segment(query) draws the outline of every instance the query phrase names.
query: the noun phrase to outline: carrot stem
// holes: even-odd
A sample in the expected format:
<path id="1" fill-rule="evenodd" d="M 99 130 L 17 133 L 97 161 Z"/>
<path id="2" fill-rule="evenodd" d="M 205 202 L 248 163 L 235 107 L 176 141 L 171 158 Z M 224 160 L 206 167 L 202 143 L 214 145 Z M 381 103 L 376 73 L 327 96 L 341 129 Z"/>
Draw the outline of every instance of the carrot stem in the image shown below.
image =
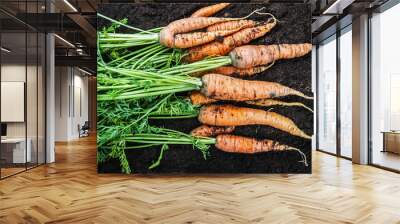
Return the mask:
<path id="1" fill-rule="evenodd" d="M 153 44 L 135 51 L 133 51 L 125 55 L 111 61 L 107 63 L 107 65 L 111 65 L 110 66 L 116 63 L 117 62 L 118 62 L 127 58 L 140 53 L 149 49 L 150 47 L 150 49 L 156 46 L 157 46 L 157 44 Z M 125 63 L 125 62 L 126 61 L 122 62 Z M 130 60 L 129 58 L 128 60 Z"/>
<path id="2" fill-rule="evenodd" d="M 101 62 L 98 63 L 98 101 L 123 100 L 133 100 L 153 96 L 157 96 L 172 93 L 182 92 L 186 91 L 199 90 L 203 84 L 202 80 L 200 78 L 188 76 L 189 74 L 202 71 L 211 70 L 230 63 L 229 57 L 218 57 L 214 58 L 210 58 L 194 63 L 175 66 L 171 68 L 161 69 L 155 72 L 132 69 L 113 67 L 107 65 Z M 149 58 L 142 61 L 137 61 L 131 66 L 134 67 L 140 68 L 146 64 L 150 59 Z M 158 50 L 150 51 L 151 53 L 155 52 Z M 141 57 L 141 54 L 136 55 Z M 141 52 L 146 54 L 148 52 Z"/>
<path id="3" fill-rule="evenodd" d="M 194 136 L 181 132 L 173 130 L 162 128 L 157 128 L 150 133 L 139 133 L 130 135 L 126 137 L 126 141 L 131 144 L 144 144 L 149 147 L 162 145 L 163 146 L 172 144 L 177 145 L 193 145 L 193 147 L 201 151 L 204 159 L 207 159 L 209 152 L 210 145 L 217 143 L 215 138 L 202 137 L 198 137 Z"/>
<path id="4" fill-rule="evenodd" d="M 126 64 L 132 61 L 137 58 L 138 58 L 150 53 L 155 53 L 153 52 L 158 51 L 163 48 L 162 46 L 155 44 L 156 45 L 151 45 L 145 48 L 144 48 L 137 51 L 142 51 L 140 52 L 134 56 L 117 65 L 116 68 L 121 67 Z"/>
<path id="5" fill-rule="evenodd" d="M 154 119 L 152 120 L 161 119 L 179 119 L 190 118 L 194 118 L 198 116 L 197 112 L 192 114 L 184 115 L 175 115 L 165 116 L 165 115 L 163 116 L 150 116 L 149 119 Z M 169 114 L 165 114 L 167 115 Z"/>
<path id="6" fill-rule="evenodd" d="M 190 91 L 196 89 L 196 87 L 192 86 L 183 86 L 183 87 L 172 89 L 169 87 L 162 89 L 158 89 L 154 91 L 154 89 L 151 89 L 144 91 L 128 92 L 129 95 L 116 96 L 104 95 L 99 95 L 97 99 L 99 101 L 120 100 L 131 100 L 143 98 L 153 96 L 165 95 L 165 94 L 181 92 Z"/>
<path id="7" fill-rule="evenodd" d="M 134 27 L 123 23 L 119 21 L 115 20 L 100 13 L 97 13 L 97 16 L 112 22 L 119 25 L 133 30 L 138 31 L 142 33 L 148 33 L 153 34 L 153 32 L 144 30 L 139 28 Z"/>

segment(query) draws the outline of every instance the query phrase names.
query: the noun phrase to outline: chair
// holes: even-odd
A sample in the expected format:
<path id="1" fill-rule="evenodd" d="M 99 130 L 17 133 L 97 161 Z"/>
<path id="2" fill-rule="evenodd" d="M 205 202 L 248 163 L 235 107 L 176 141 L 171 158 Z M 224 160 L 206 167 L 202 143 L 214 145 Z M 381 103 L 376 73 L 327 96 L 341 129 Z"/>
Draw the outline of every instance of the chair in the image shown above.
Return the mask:
<path id="1" fill-rule="evenodd" d="M 83 137 L 87 137 L 89 135 L 89 131 L 90 127 L 89 121 L 85 121 L 85 122 L 80 128 L 80 125 L 78 125 L 79 134 L 79 138 Z"/>

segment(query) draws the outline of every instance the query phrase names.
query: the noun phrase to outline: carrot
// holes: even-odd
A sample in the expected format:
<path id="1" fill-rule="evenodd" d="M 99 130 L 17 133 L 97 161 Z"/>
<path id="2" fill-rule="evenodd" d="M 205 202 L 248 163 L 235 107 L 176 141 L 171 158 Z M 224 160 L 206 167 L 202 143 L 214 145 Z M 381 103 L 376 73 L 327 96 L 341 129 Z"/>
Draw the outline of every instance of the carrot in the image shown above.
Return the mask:
<path id="1" fill-rule="evenodd" d="M 224 66 L 217 68 L 212 71 L 213 73 L 217 73 L 223 75 L 229 76 L 244 77 L 252 76 L 256 74 L 261 73 L 270 68 L 271 66 L 272 68 L 273 63 L 269 64 L 271 65 L 265 66 L 260 66 L 248 68 L 237 68 L 233 66 Z"/>
<path id="2" fill-rule="evenodd" d="M 209 17 L 193 17 L 181 19 L 174 21 L 170 23 L 160 31 L 159 36 L 159 43 L 167 47 L 174 48 L 174 39 L 176 34 L 185 33 L 196 30 L 205 28 L 211 25 L 222 22 L 245 19 L 255 13 L 259 13 L 259 11 L 265 9 L 263 8 L 254 11 L 247 16 L 243 18 L 231 18 Z"/>
<path id="3" fill-rule="evenodd" d="M 216 40 L 220 39 L 222 40 L 224 36 L 226 36 L 234 33 L 240 30 L 242 28 L 236 28 L 238 29 L 216 31 L 204 32 L 198 32 L 179 34 L 175 35 L 173 47 L 176 48 L 186 48 L 193 47 L 207 43 Z"/>
<path id="4" fill-rule="evenodd" d="M 265 66 L 260 66 L 249 68 L 237 68 L 233 66 L 222 66 L 217 68 L 210 71 L 205 71 L 192 73 L 191 76 L 198 77 L 200 77 L 208 73 L 215 73 L 227 76 L 242 77 L 249 77 L 263 72 L 270 68 L 274 65 L 274 62 L 270 64 Z"/>
<path id="5" fill-rule="evenodd" d="M 290 59 L 303 56 L 309 53 L 312 48 L 312 44 L 308 43 L 303 43 L 301 44 L 290 44 L 268 45 L 249 45 L 238 47 L 232 50 L 229 55 L 232 61 L 232 65 L 239 68 L 248 68 L 268 64 L 280 59 Z"/>
<path id="6" fill-rule="evenodd" d="M 277 105 L 282 106 L 295 106 L 302 107 L 310 111 L 311 112 L 313 112 L 313 110 L 302 103 L 298 102 L 286 102 L 277 100 L 269 99 L 259 99 L 261 100 L 250 101 L 246 101 L 247 104 L 251 104 L 252 105 L 268 107 Z"/>
<path id="7" fill-rule="evenodd" d="M 194 12 L 190 17 L 208 17 L 215 14 L 225 8 L 231 4 L 229 3 L 219 3 L 210 6 L 204 7 Z"/>
<path id="8" fill-rule="evenodd" d="M 286 151 L 291 150 L 296 151 L 300 154 L 302 158 L 302 162 L 308 167 L 306 156 L 302 151 L 296 148 L 288 146 L 272 140 L 258 140 L 254 138 L 245 137 L 225 134 L 223 135 L 218 135 L 216 138 L 216 142 L 215 146 L 220 150 L 225 152 L 234 153 L 238 153 L 251 154 L 264 152 L 277 151 Z"/>
<path id="9" fill-rule="evenodd" d="M 282 85 L 278 83 L 262 81 L 243 80 L 218 74 L 207 74 L 202 77 L 202 84 L 201 92 L 206 96 L 214 99 L 223 100 L 245 101 L 249 100 L 253 100 L 278 97 L 290 95 L 294 95 L 308 99 L 312 99 L 312 97 L 309 97 L 298 91 Z"/>
<path id="10" fill-rule="evenodd" d="M 159 38 L 159 42 L 163 45 L 167 47 L 173 48 L 174 46 L 175 38 L 175 34 L 190 32 L 191 31 L 201 29 L 216 23 L 232 20 L 235 20 L 231 18 L 223 18 L 211 17 L 207 18 L 201 17 L 196 17 L 194 18 L 187 18 L 174 21 L 170 23 L 160 31 Z"/>
<path id="11" fill-rule="evenodd" d="M 193 91 L 189 96 L 191 101 L 193 105 L 202 105 L 209 104 L 215 102 L 219 101 L 218 100 L 207 97 L 202 94 L 198 91 Z"/>
<path id="12" fill-rule="evenodd" d="M 258 23 L 258 22 L 251 20 L 236 20 L 234 21 L 230 21 L 219 23 L 209 26 L 208 26 L 206 30 L 209 32 L 212 31 L 231 30 L 235 30 L 239 28 L 241 29 L 253 27 L 259 24 Z"/>
<path id="13" fill-rule="evenodd" d="M 209 137 L 218 135 L 223 134 L 227 134 L 232 133 L 235 129 L 235 127 L 234 126 L 222 127 L 210 126 L 206 125 L 202 125 L 192 130 L 190 134 L 194 136 L 203 137 Z"/>
<path id="14" fill-rule="evenodd" d="M 271 99 L 262 99 L 258 100 L 253 100 L 245 101 L 246 104 L 254 105 L 259 106 L 265 107 L 278 106 L 289 106 L 287 107 L 294 106 L 302 107 L 312 112 L 313 112 L 313 110 L 307 106 L 302 103 L 298 102 L 287 102 Z M 204 105 L 213 103 L 219 101 L 216 99 L 210 98 L 205 96 L 201 93 L 197 91 L 193 91 L 189 96 L 193 105 Z"/>
<path id="15" fill-rule="evenodd" d="M 209 105 L 202 107 L 199 113 L 198 120 L 203 124 L 215 126 L 231 126 L 254 125 L 265 125 L 270 126 L 288 133 L 292 135 L 308 139 L 311 139 L 311 137 L 298 128 L 292 120 L 277 113 L 256 109 L 250 108 L 240 107 L 229 105 Z"/>
<path id="16" fill-rule="evenodd" d="M 265 35 L 267 33 L 276 25 L 276 20 L 277 19 L 273 18 L 273 22 L 268 22 L 263 25 L 258 26 L 250 28 L 243 29 L 231 35 L 224 38 L 222 42 L 218 41 L 214 41 L 203 45 L 191 48 L 188 51 L 188 55 L 184 59 L 185 61 L 190 62 L 198 61 L 206 57 L 211 56 L 221 56 L 226 55 L 232 50 L 236 47 L 246 44 L 253 40 Z"/>
<path id="17" fill-rule="evenodd" d="M 227 76 L 242 77 L 249 77 L 263 72 L 271 67 L 274 63 L 269 64 L 271 65 L 265 66 L 259 66 L 250 68 L 246 68 L 242 69 L 243 68 L 237 68 L 233 66 L 222 66 L 210 71 L 205 71 L 192 73 L 191 76 L 198 77 L 200 77 L 208 73 L 215 73 Z"/>

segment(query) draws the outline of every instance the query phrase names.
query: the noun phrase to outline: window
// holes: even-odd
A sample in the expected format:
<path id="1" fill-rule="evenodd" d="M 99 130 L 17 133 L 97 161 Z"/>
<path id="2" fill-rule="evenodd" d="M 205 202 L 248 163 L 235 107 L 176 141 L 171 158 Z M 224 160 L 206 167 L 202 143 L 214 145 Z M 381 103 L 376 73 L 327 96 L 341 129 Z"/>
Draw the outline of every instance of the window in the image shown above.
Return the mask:
<path id="1" fill-rule="evenodd" d="M 317 95 L 318 99 L 317 105 L 318 109 L 318 142 L 317 149 L 332 153 L 336 153 L 336 108 L 336 70 L 336 36 L 334 35 L 319 45 L 317 54 L 318 54 L 318 91 Z"/>
<path id="2" fill-rule="evenodd" d="M 352 34 L 351 25 L 341 31 L 340 42 L 340 93 L 340 154 L 345 157 L 352 158 Z"/>
<path id="3" fill-rule="evenodd" d="M 399 4 L 379 14 L 374 15 L 371 19 L 371 70 L 370 85 L 371 89 L 370 98 L 370 137 L 372 142 L 371 149 L 371 162 L 376 165 L 382 166 L 400 171 L 400 105 L 399 101 L 400 89 L 400 65 L 398 55 L 400 48 L 400 34 L 397 29 L 393 29 L 393 27 L 398 27 L 398 21 L 400 21 L 400 4 Z"/>
<path id="4" fill-rule="evenodd" d="M 0 178 L 4 178 L 37 166 L 41 164 L 45 163 L 45 64 L 45 35 L 39 31 L 16 19 L 0 11 L 0 17 L 9 23 L 0 23 L 0 82 L 1 98 L 0 96 L 1 128 L 0 161 Z M 20 1 L 17 6 L 22 10 L 20 16 L 24 16 L 24 13 L 36 13 L 40 12 L 40 6 L 44 4 L 44 1 L 25 2 Z"/>

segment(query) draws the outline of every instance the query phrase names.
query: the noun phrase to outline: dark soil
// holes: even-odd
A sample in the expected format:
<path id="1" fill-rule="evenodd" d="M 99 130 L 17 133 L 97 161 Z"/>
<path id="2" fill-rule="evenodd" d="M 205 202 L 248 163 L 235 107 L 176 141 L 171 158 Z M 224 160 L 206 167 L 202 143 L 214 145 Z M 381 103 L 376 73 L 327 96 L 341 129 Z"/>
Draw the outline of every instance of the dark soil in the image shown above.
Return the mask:
<path id="1" fill-rule="evenodd" d="M 298 162 L 301 158 L 297 152 L 272 152 L 253 155 L 234 154 L 222 152 L 212 147 L 209 159 L 204 160 L 201 153 L 190 146 L 180 146 L 172 145 L 165 154 L 160 166 L 152 170 L 148 170 L 149 165 L 158 158 L 160 148 L 126 151 L 130 165 L 134 173 L 311 173 L 311 141 L 292 136 L 284 132 L 265 126 L 246 126 L 236 128 L 235 134 L 239 135 L 255 137 L 259 139 L 272 139 L 291 146 L 301 149 L 307 156 L 310 166 L 306 167 Z M 268 35 L 253 42 L 255 44 L 298 43 L 311 42 L 311 13 L 309 5 L 303 4 L 279 3 L 263 4 L 237 3 L 230 6 L 216 16 L 235 17 L 241 17 L 260 7 L 266 7 L 267 11 L 275 15 L 280 22 Z M 105 4 L 100 6 L 99 12 L 114 19 L 121 19 L 127 17 L 130 25 L 144 29 L 164 26 L 174 20 L 187 17 L 197 9 L 207 4 L 183 3 L 155 3 L 153 4 Z M 269 70 L 252 78 L 253 79 L 277 82 L 295 89 L 299 90 L 308 95 L 312 95 L 311 88 L 311 55 L 296 59 L 278 62 Z M 310 135 L 313 133 L 313 114 L 301 107 L 274 107 L 273 111 L 293 119 L 300 128 Z M 182 119 L 170 121 L 158 121 L 153 124 L 189 133 L 188 132 L 201 124 L 195 119 Z M 99 165 L 98 170 L 102 173 L 120 172 L 119 160 L 112 160 Z M 314 102 L 296 97 L 289 97 L 282 99 L 289 101 L 300 101 L 312 108 Z M 110 25 L 100 18 L 97 25 L 99 29 L 105 25 Z M 266 17 L 261 16 L 251 17 L 261 21 Z"/>

